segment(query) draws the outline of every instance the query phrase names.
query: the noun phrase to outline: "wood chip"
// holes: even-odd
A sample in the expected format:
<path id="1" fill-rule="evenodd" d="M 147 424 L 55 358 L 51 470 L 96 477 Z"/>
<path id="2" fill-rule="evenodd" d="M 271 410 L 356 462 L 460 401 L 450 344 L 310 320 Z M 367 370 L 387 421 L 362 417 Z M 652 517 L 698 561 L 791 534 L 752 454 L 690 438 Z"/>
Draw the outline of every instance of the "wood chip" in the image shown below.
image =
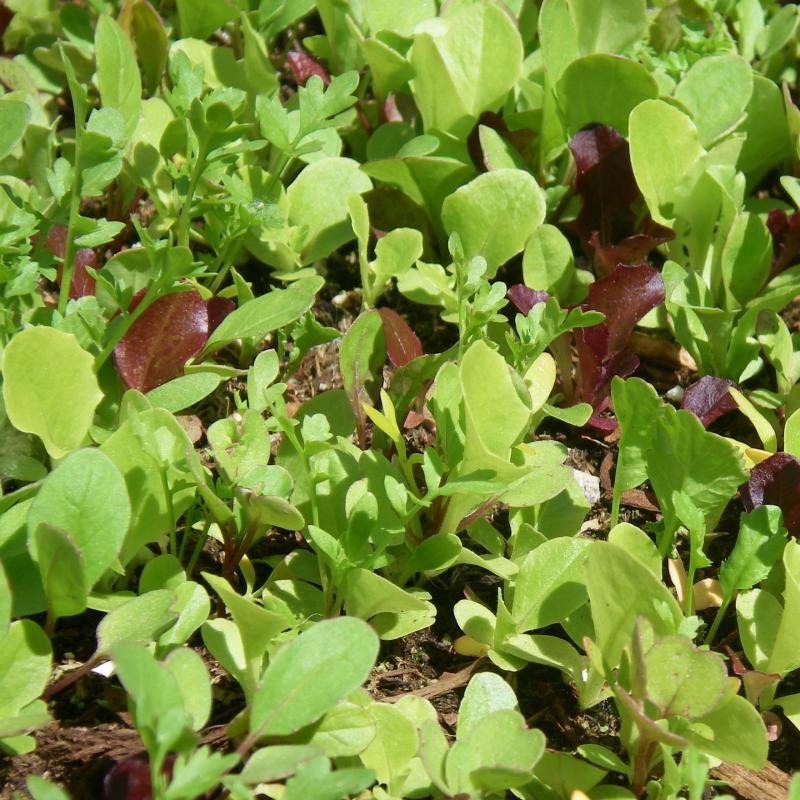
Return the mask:
<path id="1" fill-rule="evenodd" d="M 645 359 L 668 366 L 674 369 L 686 368 L 692 371 L 697 371 L 697 366 L 691 355 L 677 343 L 635 330 L 631 335 L 629 341 L 629 346 L 636 354 Z"/>
<path id="2" fill-rule="evenodd" d="M 660 508 L 651 501 L 647 496 L 644 491 L 638 489 L 635 489 L 624 492 L 621 496 L 621 503 L 623 506 L 630 507 L 652 512 L 659 512 Z"/>
<path id="3" fill-rule="evenodd" d="M 713 778 L 727 782 L 732 789 L 744 800 L 787 800 L 790 781 L 789 776 L 773 764 L 768 762 L 766 767 L 760 773 L 732 763 L 723 763 L 710 771 Z"/>
<path id="4" fill-rule="evenodd" d="M 472 675 L 483 662 L 483 658 L 479 658 L 461 670 L 455 673 L 446 672 L 438 679 L 419 689 L 392 696 L 387 696 L 382 699 L 387 702 L 395 702 L 406 696 L 413 696 L 422 697 L 429 700 L 448 693 L 467 684 Z"/>

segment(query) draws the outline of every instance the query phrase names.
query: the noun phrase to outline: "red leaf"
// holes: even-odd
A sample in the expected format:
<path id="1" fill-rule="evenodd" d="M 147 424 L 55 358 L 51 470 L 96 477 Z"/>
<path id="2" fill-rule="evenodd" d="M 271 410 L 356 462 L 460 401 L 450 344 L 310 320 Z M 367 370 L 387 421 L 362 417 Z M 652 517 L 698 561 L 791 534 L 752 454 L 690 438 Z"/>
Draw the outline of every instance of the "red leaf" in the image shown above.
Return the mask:
<path id="1" fill-rule="evenodd" d="M 662 278 L 656 269 L 646 264 L 630 266 L 618 266 L 608 275 L 590 285 L 586 304 L 589 309 L 600 311 L 605 315 L 609 333 L 608 350 L 613 354 L 624 348 L 634 327 L 648 312 L 662 303 L 665 298 L 665 290 Z"/>
<path id="2" fill-rule="evenodd" d="M 791 536 L 800 537 L 800 461 L 789 454 L 781 452 L 773 455 L 755 466 L 751 471 L 748 483 L 741 491 L 742 503 L 746 511 L 751 511 L 757 506 L 768 504 L 780 507 L 783 513 L 783 524 Z"/>
<path id="3" fill-rule="evenodd" d="M 600 125 L 592 125 L 574 135 L 569 145 L 577 166 L 573 187 L 582 200 L 581 209 L 571 228 L 581 237 L 587 250 L 593 252 L 595 266 L 599 274 L 605 275 L 620 264 L 634 264 L 643 261 L 656 246 L 675 237 L 671 230 L 654 222 L 647 216 L 637 227 L 637 216 L 632 207 L 641 197 L 632 169 L 627 141 L 611 127 Z"/>
<path id="4" fill-rule="evenodd" d="M 771 277 L 783 271 L 793 263 L 800 249 L 800 212 L 796 212 L 790 215 L 779 209 L 771 209 L 768 214 L 767 225 L 773 240 L 773 256 Z"/>
<path id="5" fill-rule="evenodd" d="M 523 284 L 515 284 L 508 289 L 506 295 L 508 299 L 522 314 L 527 315 L 531 309 L 537 304 L 548 301 L 549 295 L 546 291 L 533 290 Z"/>
<path id="6" fill-rule="evenodd" d="M 394 367 L 404 366 L 414 359 L 424 354 L 424 350 L 418 337 L 405 320 L 393 310 L 388 308 L 381 308 L 377 310 L 383 323 L 387 354 L 390 362 Z"/>
<path id="7" fill-rule="evenodd" d="M 597 232 L 600 244 L 605 246 L 620 241 L 633 233 L 636 219 L 630 207 L 640 196 L 631 165 L 628 143 L 615 129 L 603 125 L 593 125 L 575 134 L 569 144 L 576 166 L 574 189 L 582 198 L 581 211 L 572 226 L 586 242 L 590 241 L 592 233 Z"/>
<path id="8" fill-rule="evenodd" d="M 286 66 L 291 70 L 296 83 L 300 86 L 304 86 L 310 77 L 313 75 L 320 77 L 324 85 L 328 86 L 330 82 L 330 76 L 323 66 L 315 59 L 310 55 L 301 51 L 291 50 L 286 55 L 285 62 Z"/>
<path id="9" fill-rule="evenodd" d="M 728 391 L 729 387 L 737 387 L 733 381 L 711 376 L 704 376 L 687 388 L 681 404 L 681 408 L 689 411 L 699 418 L 702 423 L 706 428 L 717 419 L 727 413 L 737 409 L 737 405 Z"/>
<path id="10" fill-rule="evenodd" d="M 95 290 L 95 281 L 86 270 L 86 267 L 97 268 L 97 254 L 93 249 L 83 248 L 76 251 L 73 260 L 73 269 L 70 282 L 69 297 L 73 299 L 93 295 Z M 62 225 L 53 225 L 48 232 L 45 242 L 45 248 L 59 259 L 63 259 L 66 250 L 67 228 Z M 56 266 L 57 276 L 56 282 L 60 287 L 63 273 L 63 264 L 59 262 Z"/>
<path id="11" fill-rule="evenodd" d="M 579 393 L 582 400 L 592 405 L 596 413 L 601 409 L 601 405 L 608 397 L 613 376 L 627 377 L 635 371 L 639 364 L 638 356 L 628 351 L 612 352 L 608 349 L 610 338 L 606 321 L 590 327 L 575 330 L 575 342 L 578 359 L 578 381 Z"/>
<path id="12" fill-rule="evenodd" d="M 221 323 L 226 317 L 236 309 L 236 304 L 232 299 L 215 296 L 206 301 L 208 316 L 208 334 L 210 335 Z"/>
<path id="13" fill-rule="evenodd" d="M 126 386 L 145 393 L 180 374 L 188 360 L 202 349 L 208 337 L 209 329 L 209 317 L 206 304 L 196 290 L 185 292 L 176 292 L 157 299 L 134 323 L 114 349 L 114 357 L 117 369 Z M 135 309 L 142 298 L 141 294 L 135 297 L 131 305 L 131 310 Z"/>
<path id="14" fill-rule="evenodd" d="M 652 221 L 649 217 L 641 224 L 639 232 L 622 240 L 618 244 L 610 245 L 601 245 L 597 231 L 593 231 L 590 238 L 590 244 L 594 248 L 595 266 L 599 274 L 606 275 L 616 267 L 622 265 L 631 265 L 644 261 L 653 249 L 664 243 L 673 239 L 675 235 L 673 231 Z"/>
<path id="15" fill-rule="evenodd" d="M 640 319 L 664 300 L 664 283 L 658 271 L 646 264 L 631 266 L 618 266 L 613 272 L 591 284 L 585 309 L 600 311 L 607 317 L 602 323 L 575 331 L 579 375 L 578 384 L 581 397 L 595 408 L 608 397 L 611 379 L 616 375 L 624 377 L 633 373 L 639 364 L 639 359 L 625 348 L 631 333 Z"/>

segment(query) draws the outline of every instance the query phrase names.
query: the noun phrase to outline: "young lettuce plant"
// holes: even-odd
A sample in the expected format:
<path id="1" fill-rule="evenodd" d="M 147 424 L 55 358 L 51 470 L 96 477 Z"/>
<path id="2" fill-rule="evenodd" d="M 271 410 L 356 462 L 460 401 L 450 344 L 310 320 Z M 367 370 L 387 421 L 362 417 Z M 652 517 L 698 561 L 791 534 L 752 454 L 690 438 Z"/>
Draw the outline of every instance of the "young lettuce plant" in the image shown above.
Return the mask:
<path id="1" fill-rule="evenodd" d="M 747 700 L 738 694 L 739 680 L 728 678 L 721 655 L 697 648 L 690 639 L 697 622 L 682 615 L 678 604 L 660 580 L 660 564 L 643 550 L 629 554 L 615 543 L 591 543 L 585 560 L 586 587 L 595 635 L 586 637 L 584 644 L 594 671 L 603 676 L 614 695 L 623 724 L 620 734 L 631 758 L 630 769 L 633 793 L 638 796 L 646 785 L 656 763 L 671 761 L 675 752 L 692 747 L 710 755 L 760 769 L 767 756 L 767 733 L 759 714 Z"/>

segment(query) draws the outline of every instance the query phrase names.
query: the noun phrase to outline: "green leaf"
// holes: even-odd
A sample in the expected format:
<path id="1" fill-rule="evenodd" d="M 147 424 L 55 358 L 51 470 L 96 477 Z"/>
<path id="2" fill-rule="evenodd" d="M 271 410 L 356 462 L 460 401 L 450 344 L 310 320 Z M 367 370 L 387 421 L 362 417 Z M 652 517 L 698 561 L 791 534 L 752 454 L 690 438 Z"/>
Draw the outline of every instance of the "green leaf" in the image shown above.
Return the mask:
<path id="1" fill-rule="evenodd" d="M 11 621 L 12 599 L 11 589 L 2 562 L 0 562 L 0 640 L 7 632 Z"/>
<path id="2" fill-rule="evenodd" d="M 131 599 L 109 612 L 101 621 L 97 629 L 97 655 L 109 656 L 119 645 L 134 643 L 138 645 L 146 645 L 156 640 L 161 633 L 174 623 L 177 615 L 174 609 L 176 600 L 175 592 L 167 590 L 155 590 Z"/>
<path id="3" fill-rule="evenodd" d="M 529 554 L 522 563 L 516 579 L 512 611 L 518 632 L 524 632 L 539 629 L 560 621 L 584 604 L 587 599 L 586 589 L 583 579 L 583 568 L 590 540 L 568 537 L 560 537 L 543 543 Z"/>
<path id="4" fill-rule="evenodd" d="M 416 30 L 408 59 L 416 74 L 411 83 L 413 95 L 422 117 L 426 131 L 437 130 L 464 137 L 483 111 L 497 111 L 520 76 L 523 57 L 521 37 L 508 13 L 493 3 L 472 3 L 453 15 L 424 22 Z"/>
<path id="5" fill-rule="evenodd" d="M 502 677 L 494 673 L 487 672 L 475 675 L 470 679 L 458 710 L 457 734 L 459 739 L 464 739 L 479 722 L 483 718 L 496 711 L 503 710 L 518 711 L 518 703 L 514 691 Z"/>
<path id="6" fill-rule="evenodd" d="M 27 521 L 30 536 L 29 545 L 32 557 L 39 561 L 37 543 L 45 533 L 37 533 L 38 526 L 46 524 L 67 533 L 83 558 L 85 587 L 87 593 L 114 562 L 120 551 L 130 524 L 130 504 L 124 479 L 109 457 L 97 449 L 82 449 L 70 455 L 45 479 L 31 507 Z"/>
<path id="7" fill-rule="evenodd" d="M 800 459 L 800 409 L 796 409 L 787 419 L 784 428 L 784 451 L 795 457 Z"/>
<path id="8" fill-rule="evenodd" d="M 340 700 L 363 683 L 375 662 L 378 651 L 378 638 L 365 622 L 353 618 L 344 617 L 319 622 L 279 650 L 272 658 L 262 677 L 261 684 L 253 699 L 250 715 L 250 732 L 261 736 L 285 736 L 319 719 Z"/>
<path id="9" fill-rule="evenodd" d="M 249 670 L 253 672 L 253 684 L 260 678 L 261 664 L 266 650 L 277 634 L 289 627 L 289 621 L 282 616 L 266 609 L 252 600 L 238 594 L 222 576 L 203 572 L 203 577 L 217 594 L 228 609 L 238 631 L 241 642 L 243 655 Z"/>
<path id="10" fill-rule="evenodd" d="M 6 158 L 14 149 L 21 140 L 31 117 L 30 108 L 22 101 L 3 98 L 0 101 L 0 116 L 4 122 L 0 133 L 0 159 Z"/>
<path id="11" fill-rule="evenodd" d="M 93 420 L 95 409 L 103 396 L 98 384 L 91 355 L 82 349 L 75 337 L 48 327 L 40 326 L 24 330 L 14 336 L 3 352 L 2 368 L 3 376 L 3 397 L 9 421 L 20 431 L 34 433 L 40 437 L 51 457 L 58 459 L 80 446 L 85 439 Z"/>
<path id="12" fill-rule="evenodd" d="M 383 323 L 379 313 L 373 310 L 361 314 L 350 327 L 341 341 L 339 349 L 339 363 L 343 385 L 352 409 L 358 420 L 363 418 L 362 402 L 368 400 L 371 394 L 376 393 L 378 376 L 382 365 L 386 359 L 385 337 Z"/>
<path id="13" fill-rule="evenodd" d="M 414 30 L 419 23 L 432 17 L 436 16 L 437 10 L 435 0 L 410 0 L 399 6 L 392 0 L 373 0 L 364 7 L 365 17 L 370 32 L 374 34 L 383 31 L 390 31 L 401 36 L 411 36 Z"/>
<path id="14" fill-rule="evenodd" d="M 794 540 L 790 540 L 785 547 L 783 555 L 783 564 L 785 572 L 785 582 L 783 598 L 783 610 L 765 671 L 784 675 L 800 666 L 800 654 L 797 647 L 797 642 L 800 635 L 800 545 Z"/>
<path id="15" fill-rule="evenodd" d="M 30 534 L 35 541 L 38 565 L 47 601 L 49 619 L 53 622 L 61 617 L 77 615 L 83 612 L 87 606 L 88 592 L 84 571 L 82 554 L 67 532 L 43 522 Z"/>
<path id="16" fill-rule="evenodd" d="M 726 307 L 731 308 L 743 307 L 757 296 L 769 279 L 773 253 L 772 238 L 763 220 L 756 213 L 742 212 L 735 217 L 721 252 L 720 268 L 727 297 Z"/>
<path id="17" fill-rule="evenodd" d="M 347 572 L 342 588 L 347 613 L 364 620 L 369 620 L 377 614 L 385 613 L 400 614 L 407 612 L 426 612 L 429 606 L 422 600 L 375 572 L 360 568 L 354 568 Z"/>
<path id="18" fill-rule="evenodd" d="M 763 769 L 765 765 L 769 746 L 766 729 L 759 712 L 744 696 L 733 695 L 728 701 L 722 704 L 709 714 L 699 718 L 691 728 L 685 732 L 686 737 L 702 751 L 722 760 L 737 763 L 756 771 Z"/>
<path id="19" fill-rule="evenodd" d="M 142 107 L 141 97 L 142 91 L 141 78 L 131 42 L 114 19 L 110 16 L 104 14 L 99 17 L 96 28 L 95 43 L 97 66 L 97 84 L 103 107 L 116 109 L 122 116 L 127 134 L 131 134 L 136 126 Z"/>
<path id="20" fill-rule="evenodd" d="M 512 379 L 511 370 L 503 357 L 482 341 L 477 341 L 464 353 L 459 370 L 459 376 L 464 400 L 466 423 L 465 461 L 471 451 L 483 450 L 507 460 L 511 448 L 520 441 L 527 431 L 531 421 L 530 397 L 523 397 Z"/>
<path id="21" fill-rule="evenodd" d="M 178 17 L 181 35 L 185 38 L 207 39 L 218 29 L 235 19 L 240 13 L 237 6 L 224 0 L 177 0 Z"/>
<path id="22" fill-rule="evenodd" d="M 347 158 L 324 158 L 306 167 L 289 187 L 286 193 L 289 220 L 291 224 L 303 227 L 301 262 L 305 265 L 328 256 L 335 250 L 355 238 L 349 220 L 346 198 L 351 193 L 363 194 L 372 188 L 372 182 L 366 174 L 360 170 L 358 162 Z"/>
<path id="23" fill-rule="evenodd" d="M 736 601 L 736 609 L 739 634 L 743 649 L 751 665 L 760 672 L 766 672 L 781 621 L 783 609 L 778 599 L 766 589 L 755 589 L 738 594 Z"/>
<path id="24" fill-rule="evenodd" d="M 360 755 L 360 759 L 366 767 L 373 770 L 378 781 L 397 791 L 401 781 L 408 773 L 409 763 L 417 753 L 419 746 L 419 737 L 415 726 L 396 706 L 382 703 L 371 703 L 368 709 L 375 725 L 375 737 L 365 750 Z"/>
<path id="25" fill-rule="evenodd" d="M 275 289 L 246 303 L 228 315 L 210 336 L 202 354 L 207 355 L 237 339 L 252 338 L 262 338 L 272 331 L 282 328 L 298 319 L 311 308 L 316 294 L 325 282 L 323 278 L 315 276 L 300 279 L 283 290 Z"/>
<path id="26" fill-rule="evenodd" d="M 563 110 L 569 135 L 573 135 L 582 128 L 592 123 L 599 123 L 613 127 L 625 137 L 628 132 L 628 119 L 631 111 L 642 101 L 657 98 L 659 93 L 657 83 L 647 70 L 637 62 L 614 55 L 594 54 L 574 61 L 566 68 L 557 85 L 558 101 Z"/>
<path id="27" fill-rule="evenodd" d="M 210 676 L 203 660 L 197 652 L 188 648 L 179 648 L 172 651 L 164 661 L 164 667 L 173 675 L 181 697 L 183 707 L 189 714 L 192 719 L 194 731 L 200 731 L 207 723 L 211 712 L 212 704 L 212 690 Z"/>
<path id="28" fill-rule="evenodd" d="M 783 527 L 781 510 L 774 506 L 764 505 L 741 515 L 739 532 L 733 550 L 720 566 L 719 578 L 724 597 L 729 597 L 736 591 L 746 591 L 768 577 L 773 565 L 781 556 L 784 550 L 787 533 Z"/>
<path id="29" fill-rule="evenodd" d="M 323 719 L 313 726 L 313 734 L 309 742 L 321 748 L 328 757 L 333 758 L 359 755 L 375 737 L 375 724 L 366 708 L 346 702 L 341 702 L 324 715 Z"/>
<path id="30" fill-rule="evenodd" d="M 679 517 L 674 501 L 676 494 L 682 491 L 705 517 L 707 529 L 713 530 L 722 512 L 738 488 L 748 477 L 740 452 L 727 440 L 705 430 L 697 417 L 687 411 L 679 411 L 665 405 L 653 430 L 650 448 L 646 456 L 648 474 L 665 518 L 666 529 L 672 533 L 677 528 Z"/>
<path id="31" fill-rule="evenodd" d="M 683 617 L 676 600 L 659 578 L 632 556 L 618 547 L 604 542 L 593 542 L 588 549 L 585 565 L 586 583 L 598 644 L 605 660 L 612 669 L 618 665 L 624 648 L 628 646 L 638 617 L 643 617 L 651 623 L 657 636 L 676 634 Z"/>
<path id="32" fill-rule="evenodd" d="M 541 731 L 527 729 L 523 718 L 519 712 L 510 710 L 497 710 L 477 721 L 468 731 L 465 737 L 460 736 L 448 755 L 445 764 L 447 783 L 457 791 L 473 794 L 478 789 L 490 794 L 503 793 L 508 789 L 521 786 L 529 781 L 531 772 L 545 751 L 545 738 Z"/>
<path id="33" fill-rule="evenodd" d="M 39 697 L 46 685 L 50 674 L 51 664 L 51 646 L 49 640 L 40 627 L 28 619 L 13 622 L 0 642 L 0 720 L 15 716 L 23 709 Z"/>
<path id="34" fill-rule="evenodd" d="M 684 636 L 672 636 L 658 640 L 647 652 L 644 657 L 647 697 L 657 706 L 661 718 L 676 716 L 694 719 L 712 712 L 725 696 L 728 683 L 727 672 L 722 658 L 716 653 L 699 650 Z"/>
<path id="35" fill-rule="evenodd" d="M 737 55 L 727 54 L 711 55 L 698 59 L 686 73 L 675 90 L 675 96 L 689 111 L 697 127 L 701 144 L 708 147 L 725 134 L 733 130 L 742 120 L 753 91 L 753 70 L 745 59 Z"/>
<path id="36" fill-rule="evenodd" d="M 657 547 L 651 538 L 639 528 L 629 523 L 622 522 L 615 526 L 608 534 L 608 542 L 625 550 L 658 577 L 662 575 L 662 559 Z"/>
<path id="37" fill-rule="evenodd" d="M 26 786 L 31 795 L 34 800 L 70 800 L 69 795 L 57 786 L 36 775 L 29 775 L 26 780 Z"/>
<path id="38" fill-rule="evenodd" d="M 545 220 L 545 199 L 543 191 L 529 173 L 515 169 L 500 169 L 481 175 L 449 196 L 445 201 L 442 210 L 442 220 L 448 235 L 456 232 L 460 235 L 466 260 L 476 256 L 485 257 L 487 264 L 486 278 L 493 277 L 498 267 L 523 250 L 526 242 L 535 229 Z"/>
<path id="39" fill-rule="evenodd" d="M 630 154 L 636 180 L 655 222 L 669 225 L 674 217 L 673 206 L 678 199 L 688 193 L 699 170 L 701 157 L 706 153 L 700 143 L 698 131 L 690 117 L 675 107 L 662 100 L 645 100 L 630 113 L 629 128 Z"/>
<path id="40" fill-rule="evenodd" d="M 605 0 L 601 4 L 590 0 L 566 0 L 577 33 L 579 50 L 584 54 L 599 52 L 617 53 L 624 50 L 638 40 L 645 32 L 648 25 L 646 0 Z"/>
<path id="41" fill-rule="evenodd" d="M 222 381 L 222 376 L 212 372 L 196 372 L 175 378 L 151 390 L 146 396 L 153 406 L 163 408 L 174 413 L 192 406 L 212 393 Z"/>
<path id="42" fill-rule="evenodd" d="M 634 378 L 626 380 L 616 377 L 612 381 L 611 391 L 614 411 L 621 431 L 614 485 L 615 511 L 622 493 L 643 483 L 647 479 L 646 454 L 651 445 L 654 426 L 659 418 L 663 404 L 656 392 L 650 384 L 640 379 Z M 612 521 L 616 523 L 616 513 Z"/>

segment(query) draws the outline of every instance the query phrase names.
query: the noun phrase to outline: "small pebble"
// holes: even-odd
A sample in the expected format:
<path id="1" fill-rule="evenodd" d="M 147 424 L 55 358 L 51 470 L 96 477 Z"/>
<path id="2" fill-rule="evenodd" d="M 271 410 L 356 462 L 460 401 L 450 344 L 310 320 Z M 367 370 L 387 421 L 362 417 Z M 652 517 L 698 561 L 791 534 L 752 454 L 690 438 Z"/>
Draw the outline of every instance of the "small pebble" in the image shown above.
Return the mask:
<path id="1" fill-rule="evenodd" d="M 676 385 L 670 389 L 666 392 L 665 397 L 670 401 L 676 403 L 682 402 L 685 392 L 684 388 L 678 385 Z"/>

